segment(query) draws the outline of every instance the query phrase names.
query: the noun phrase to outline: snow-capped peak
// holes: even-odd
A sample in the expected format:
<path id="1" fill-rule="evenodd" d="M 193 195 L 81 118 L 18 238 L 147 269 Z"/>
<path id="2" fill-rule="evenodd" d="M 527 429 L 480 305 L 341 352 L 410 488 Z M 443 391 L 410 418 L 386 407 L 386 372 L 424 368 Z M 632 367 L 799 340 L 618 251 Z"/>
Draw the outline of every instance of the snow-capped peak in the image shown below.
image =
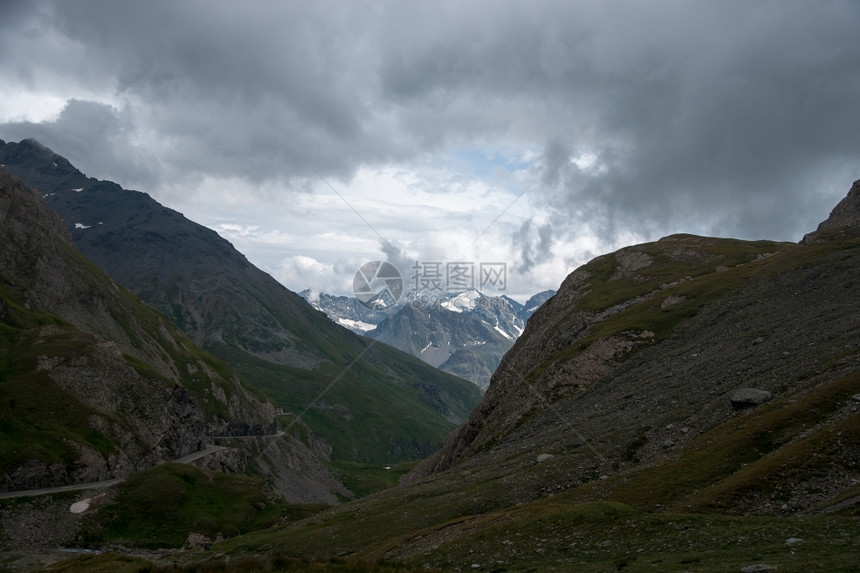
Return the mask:
<path id="1" fill-rule="evenodd" d="M 439 305 L 446 309 L 455 312 L 460 312 L 472 310 L 476 307 L 476 301 L 482 296 L 481 293 L 474 289 L 455 294 L 453 297 L 443 300 Z"/>
<path id="2" fill-rule="evenodd" d="M 304 298 L 308 302 L 312 304 L 318 304 L 320 299 L 320 292 L 313 289 L 306 289 L 298 294 Z"/>

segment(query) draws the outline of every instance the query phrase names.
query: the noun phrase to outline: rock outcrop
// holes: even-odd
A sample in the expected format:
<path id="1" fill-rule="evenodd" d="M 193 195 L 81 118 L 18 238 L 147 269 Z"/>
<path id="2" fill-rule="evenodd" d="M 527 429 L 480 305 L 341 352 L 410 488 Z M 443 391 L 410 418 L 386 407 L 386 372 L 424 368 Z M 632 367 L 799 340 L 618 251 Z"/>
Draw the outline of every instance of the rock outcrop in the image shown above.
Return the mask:
<path id="1" fill-rule="evenodd" d="M 733 393 L 730 399 L 732 406 L 736 409 L 758 406 L 771 400 L 772 394 L 770 391 L 753 388 L 741 388 Z"/>
<path id="2" fill-rule="evenodd" d="M 831 212 L 829 217 L 818 226 L 817 230 L 804 236 L 800 243 L 807 244 L 813 244 L 828 240 L 836 240 L 843 238 L 856 237 L 860 232 L 860 180 L 854 182 L 847 196 L 841 200 Z"/>

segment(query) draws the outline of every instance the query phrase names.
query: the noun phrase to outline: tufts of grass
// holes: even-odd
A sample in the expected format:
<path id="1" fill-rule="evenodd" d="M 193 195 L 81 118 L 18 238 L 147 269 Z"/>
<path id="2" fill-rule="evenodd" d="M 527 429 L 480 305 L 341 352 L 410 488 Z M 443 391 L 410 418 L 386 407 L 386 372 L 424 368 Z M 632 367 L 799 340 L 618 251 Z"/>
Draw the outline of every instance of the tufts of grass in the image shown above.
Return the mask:
<path id="1" fill-rule="evenodd" d="M 744 467 L 716 485 L 694 495 L 687 501 L 688 509 L 699 511 L 706 509 L 744 513 L 746 499 L 764 496 L 772 500 L 788 500 L 794 487 L 810 478 L 825 477 L 830 470 L 830 464 L 846 449 L 860 452 L 860 412 L 851 417 L 770 453 L 753 463 Z"/>
<path id="2" fill-rule="evenodd" d="M 748 565 L 764 562 L 777 567 L 779 571 L 852 571 L 860 544 L 856 521 L 832 516 L 811 518 L 742 517 L 672 513 L 651 513 L 608 502 L 572 504 L 562 495 L 507 510 L 483 521 L 473 520 L 448 533 L 429 553 L 409 558 L 410 563 L 426 563 L 444 570 L 458 570 L 473 563 L 485 571 L 575 571 L 579 572 L 634 571 L 679 571 L 716 572 L 737 571 Z M 784 542 L 791 537 L 803 538 L 804 542 L 788 547 Z"/>
<path id="3" fill-rule="evenodd" d="M 143 558 L 129 556 L 114 552 L 103 554 L 86 554 L 67 559 L 49 566 L 44 570 L 54 573 L 76 573 L 80 572 L 95 573 L 140 573 L 153 565 Z"/>

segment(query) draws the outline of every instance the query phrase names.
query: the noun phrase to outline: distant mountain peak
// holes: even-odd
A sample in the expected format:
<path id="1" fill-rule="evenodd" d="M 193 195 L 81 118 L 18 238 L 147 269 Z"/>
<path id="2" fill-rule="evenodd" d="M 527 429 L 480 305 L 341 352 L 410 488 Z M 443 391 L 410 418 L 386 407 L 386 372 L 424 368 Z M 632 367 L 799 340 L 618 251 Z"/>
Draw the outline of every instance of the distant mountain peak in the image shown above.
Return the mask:
<path id="1" fill-rule="evenodd" d="M 310 303 L 315 303 L 319 302 L 321 292 L 311 289 L 306 289 L 296 294 L 298 294 L 303 298 Z"/>
<path id="2" fill-rule="evenodd" d="M 364 334 L 413 354 L 433 366 L 472 382 L 481 388 L 487 388 L 490 377 L 504 354 L 522 333 L 526 322 L 538 307 L 555 292 L 545 291 L 530 298 L 527 307 L 506 296 L 490 296 L 473 288 L 461 291 L 428 291 L 407 293 L 396 307 L 382 311 L 369 310 L 355 298 L 330 295 L 307 289 L 299 293 L 310 305 L 323 312 L 333 321 L 360 334 Z"/>

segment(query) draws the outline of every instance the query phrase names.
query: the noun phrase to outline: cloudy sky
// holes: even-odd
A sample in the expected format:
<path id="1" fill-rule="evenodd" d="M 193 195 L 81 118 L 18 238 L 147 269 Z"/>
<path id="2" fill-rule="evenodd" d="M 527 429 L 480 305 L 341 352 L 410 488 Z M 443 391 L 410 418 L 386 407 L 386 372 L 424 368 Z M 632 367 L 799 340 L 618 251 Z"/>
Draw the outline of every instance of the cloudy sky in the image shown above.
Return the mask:
<path id="1" fill-rule="evenodd" d="M 795 241 L 821 221 L 860 175 L 860 4 L 856 0 L 507 2 L 501 1 L 364 2 L 90 1 L 0 3 L 0 138 L 10 142 L 33 136 L 90 175 L 143 191 L 225 236 L 252 261 L 296 291 L 307 287 L 348 294 L 356 268 L 370 260 L 391 260 L 407 275 L 412 262 L 506 263 L 508 294 L 518 298 L 557 285 L 572 270 L 595 255 L 676 232 Z"/>

